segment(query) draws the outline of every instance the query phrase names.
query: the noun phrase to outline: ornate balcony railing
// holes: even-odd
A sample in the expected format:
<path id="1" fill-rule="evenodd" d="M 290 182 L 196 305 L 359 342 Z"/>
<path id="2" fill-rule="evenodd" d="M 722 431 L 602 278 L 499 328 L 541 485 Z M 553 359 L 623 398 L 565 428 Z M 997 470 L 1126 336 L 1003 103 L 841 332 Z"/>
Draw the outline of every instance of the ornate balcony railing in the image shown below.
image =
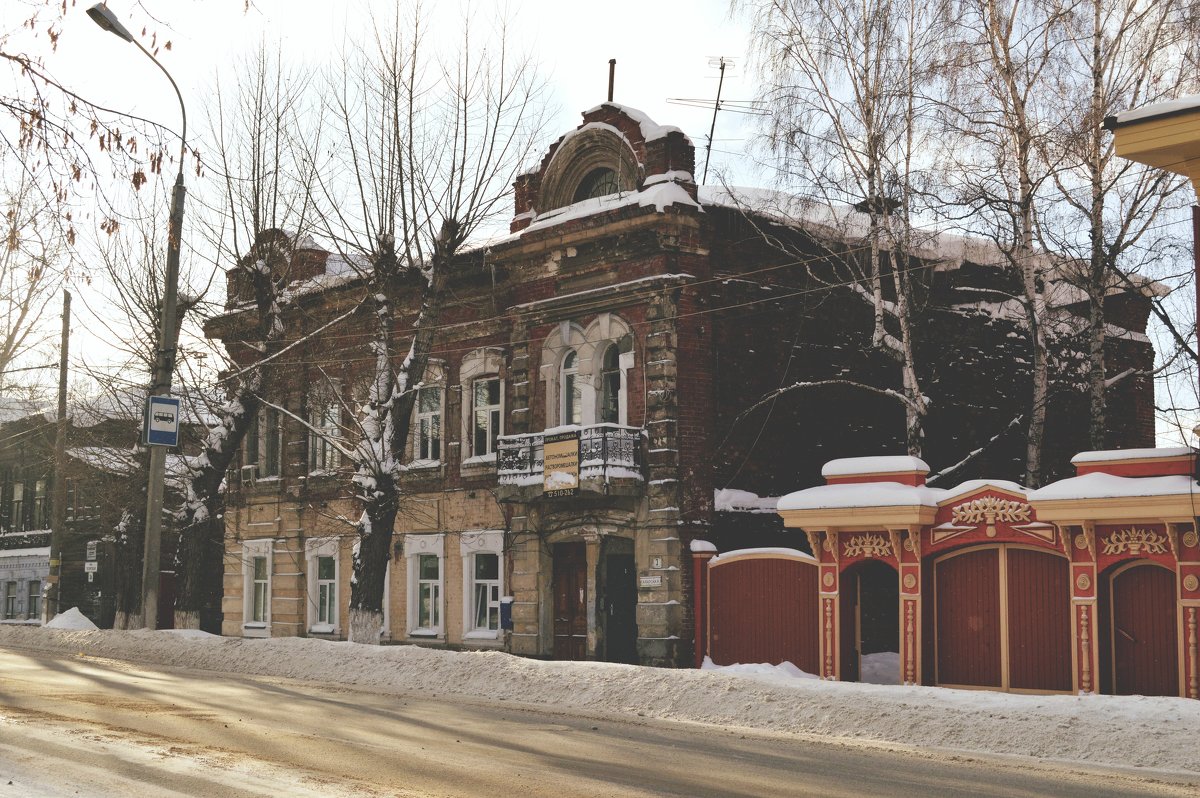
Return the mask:
<path id="1" fill-rule="evenodd" d="M 608 494 L 641 494 L 644 485 L 643 466 L 643 447 L 644 435 L 642 429 L 612 424 L 598 424 L 582 427 L 561 427 L 550 431 L 500 437 L 497 444 L 497 480 L 503 499 L 526 500 L 542 493 L 544 482 L 544 443 L 546 434 L 579 430 L 579 487 L 581 492 Z"/>

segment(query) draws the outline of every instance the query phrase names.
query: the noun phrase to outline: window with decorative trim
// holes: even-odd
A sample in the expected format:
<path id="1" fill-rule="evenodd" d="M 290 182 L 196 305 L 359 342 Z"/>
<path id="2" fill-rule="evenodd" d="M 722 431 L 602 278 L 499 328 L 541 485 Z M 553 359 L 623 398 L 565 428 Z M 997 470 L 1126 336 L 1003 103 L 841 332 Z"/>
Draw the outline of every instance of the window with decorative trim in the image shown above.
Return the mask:
<path id="1" fill-rule="evenodd" d="M 617 172 L 613 169 L 604 167 L 599 167 L 586 174 L 579 184 L 574 195 L 573 202 L 579 202 L 584 200 L 618 193 L 619 189 Z"/>
<path id="2" fill-rule="evenodd" d="M 472 443 L 471 454 L 476 457 L 495 456 L 496 444 L 502 429 L 501 381 L 498 376 L 474 380 L 472 387 Z"/>
<path id="3" fill-rule="evenodd" d="M 465 639 L 488 640 L 498 640 L 500 635 L 499 619 L 501 598 L 504 590 L 503 575 L 503 531 L 495 530 L 461 532 L 460 539 L 460 553 L 462 558 L 463 580 L 463 626 Z"/>
<path id="4" fill-rule="evenodd" d="M 6 581 L 4 597 L 4 607 L 3 618 L 6 620 L 16 620 L 18 608 L 18 583 L 14 580 Z"/>
<path id="5" fill-rule="evenodd" d="M 332 472 L 341 465 L 341 456 L 335 442 L 341 437 L 341 406 L 335 386 L 325 386 L 320 390 L 314 391 L 309 397 L 309 422 L 312 428 L 309 432 L 309 473 Z"/>
<path id="6" fill-rule="evenodd" d="M 243 591 L 243 636 L 270 637 L 272 588 L 272 557 L 273 543 L 272 539 L 244 540 L 242 551 Z"/>
<path id="7" fill-rule="evenodd" d="M 12 497 L 10 503 L 10 532 L 21 532 L 25 530 L 24 483 L 19 481 L 12 484 Z"/>
<path id="8" fill-rule="evenodd" d="M 441 387 L 433 386 L 419 388 L 417 394 L 415 420 L 416 440 L 413 460 L 433 463 L 440 462 L 443 439 L 442 426 L 442 406 L 443 392 Z"/>
<path id="9" fill-rule="evenodd" d="M 444 538 L 443 534 L 425 535 L 407 534 L 404 541 L 405 555 L 407 560 L 408 589 L 407 593 L 408 635 L 414 637 L 439 637 L 443 635 L 444 601 Z"/>
<path id="10" fill-rule="evenodd" d="M 560 377 L 561 405 L 560 424 L 583 424 L 583 394 L 579 371 L 579 357 L 575 351 L 569 351 L 563 359 Z"/>
<path id="11" fill-rule="evenodd" d="M 459 381 L 463 403 L 461 438 L 463 442 L 463 467 L 468 468 L 475 464 L 492 464 L 495 460 L 497 439 L 505 434 L 505 382 L 503 377 L 505 361 L 504 351 L 497 348 L 481 348 L 468 353 L 463 359 L 459 371 Z"/>
<path id="12" fill-rule="evenodd" d="M 309 539 L 305 544 L 305 551 L 307 582 L 307 627 L 311 634 L 340 634 L 340 539 L 335 537 Z"/>
<path id="13" fill-rule="evenodd" d="M 45 529 L 49 527 L 49 504 L 47 500 L 47 479 L 35 480 L 32 507 L 32 529 Z"/>
<path id="14" fill-rule="evenodd" d="M 282 426 L 281 413 L 273 407 L 263 407 L 251 423 L 246 435 L 243 450 L 244 464 L 257 466 L 256 478 L 260 479 L 278 477 L 281 472 Z"/>
<path id="15" fill-rule="evenodd" d="M 41 580 L 30 580 L 27 585 L 26 619 L 35 620 L 40 617 L 41 607 Z"/>

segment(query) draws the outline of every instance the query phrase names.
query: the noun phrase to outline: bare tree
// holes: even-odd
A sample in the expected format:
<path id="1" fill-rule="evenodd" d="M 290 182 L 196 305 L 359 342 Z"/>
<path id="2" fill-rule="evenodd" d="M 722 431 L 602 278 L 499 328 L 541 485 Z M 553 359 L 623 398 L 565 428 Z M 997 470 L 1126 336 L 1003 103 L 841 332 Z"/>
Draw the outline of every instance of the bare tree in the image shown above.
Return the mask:
<path id="1" fill-rule="evenodd" d="M 1200 67 L 1185 56 L 1200 49 L 1200 21 L 1193 2 L 1174 0 L 1147 3 L 1136 0 L 1078 0 L 1069 19 L 1072 55 L 1064 84 L 1053 88 L 1058 123 L 1043 143 L 1057 190 L 1055 220 L 1041 229 L 1053 249 L 1076 256 L 1065 274 L 1088 298 L 1088 381 L 1090 412 L 1090 445 L 1097 450 L 1106 447 L 1106 391 L 1120 375 L 1108 375 L 1105 360 L 1105 297 L 1114 290 L 1143 290 L 1129 275 L 1161 279 L 1167 274 L 1160 264 L 1172 249 L 1172 230 L 1162 223 L 1190 201 L 1185 180 L 1161 169 L 1145 167 L 1115 156 L 1113 136 L 1102 128 L 1106 115 L 1196 91 Z M 1162 306 L 1156 303 L 1158 319 L 1175 338 L 1174 344 L 1190 351 L 1186 335 Z"/>
<path id="2" fill-rule="evenodd" d="M 799 222 L 810 229 L 833 228 L 826 237 L 826 263 L 836 266 L 831 273 L 811 267 L 811 276 L 830 285 L 849 285 L 869 306 L 873 320 L 870 344 L 899 366 L 901 391 L 840 381 L 897 399 L 904 409 L 908 453 L 920 456 L 924 435 L 924 420 L 930 401 L 919 381 L 915 347 L 919 290 L 924 262 L 915 256 L 923 242 L 913 224 L 925 164 L 919 154 L 929 146 L 933 106 L 926 99 L 939 79 L 945 17 L 942 4 L 900 0 L 868 0 L 861 2 L 802 0 L 770 0 L 733 4 L 749 12 L 766 87 L 764 99 L 773 112 L 766 137 L 785 181 L 810 196 Z M 825 383 L 799 383 L 794 389 Z M 861 214 L 848 213 L 851 205 Z"/>
<path id="3" fill-rule="evenodd" d="M 1048 100 L 1051 87 L 1060 79 L 1069 42 L 1066 0 L 962 0 L 955 5 L 954 66 L 948 73 L 951 88 L 945 116 L 952 144 L 947 153 L 949 172 L 957 183 L 958 201 L 973 214 L 972 227 L 995 240 L 1003 263 L 1018 280 L 1031 346 L 1031 394 L 1026 433 L 1026 484 L 1040 485 L 1049 381 L 1050 308 L 1046 286 L 1055 263 L 1037 244 L 1042 198 L 1052 179 L 1052 168 L 1040 157 L 1048 132 L 1058 121 Z"/>
<path id="4" fill-rule="evenodd" d="M 11 371 L 25 354 L 46 341 L 46 332 L 41 325 L 49 303 L 54 300 L 64 277 L 64 265 L 68 258 L 66 237 L 58 221 L 56 211 L 33 186 L 30 177 L 19 170 L 5 169 L 10 159 L 0 158 L 0 172 L 15 172 L 15 182 L 0 189 L 0 203 L 4 210 L 4 240 L 0 247 L 0 392 L 10 387 Z"/>
<path id="5" fill-rule="evenodd" d="M 288 281 L 295 248 L 310 226 L 314 163 L 306 159 L 299 140 L 318 145 L 316 126 L 305 100 L 309 76 L 284 64 L 278 53 L 264 46 L 237 70 L 240 77 L 231 90 L 218 89 L 208 118 L 214 155 L 211 167 L 221 178 L 221 196 L 211 204 L 218 210 L 206 220 L 209 240 L 218 262 L 234 264 L 229 273 L 231 303 L 245 298 L 252 306 L 244 311 L 244 337 L 230 353 L 230 374 L 223 383 L 230 400 L 211 410 L 216 420 L 194 465 L 180 518 L 175 627 L 199 629 L 205 609 L 220 599 L 224 537 L 222 482 L 245 437 L 260 412 L 274 362 L 271 356 L 283 347 L 286 337 L 286 300 L 281 291 Z"/>
<path id="6" fill-rule="evenodd" d="M 494 35 L 478 41 L 476 19 L 464 18 L 458 40 L 436 40 L 426 12 L 418 3 L 377 24 L 374 41 L 349 55 L 345 71 L 332 76 L 327 115 L 337 120 L 342 171 L 323 175 L 326 233 L 349 263 L 357 264 L 367 288 L 366 308 L 370 322 L 370 390 L 359 423 L 360 442 L 344 452 L 356 470 L 352 481 L 364 510 L 357 524 L 348 639 L 377 645 L 382 631 L 384 586 L 401 491 L 401 472 L 417 390 L 422 384 L 456 258 L 469 238 L 505 212 L 511 184 L 533 150 L 541 126 L 540 84 L 529 59 L 512 54 L 503 21 L 497 14 Z"/>

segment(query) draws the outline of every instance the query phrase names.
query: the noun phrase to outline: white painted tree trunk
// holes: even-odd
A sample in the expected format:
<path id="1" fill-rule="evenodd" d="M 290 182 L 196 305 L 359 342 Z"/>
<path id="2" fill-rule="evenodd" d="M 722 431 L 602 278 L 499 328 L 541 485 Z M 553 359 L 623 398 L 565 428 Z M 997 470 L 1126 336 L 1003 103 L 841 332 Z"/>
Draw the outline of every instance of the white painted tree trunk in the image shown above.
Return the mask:
<path id="1" fill-rule="evenodd" d="M 351 607 L 349 614 L 349 627 L 348 638 L 349 642 L 362 644 L 379 645 L 382 636 L 384 616 L 382 611 Z"/>

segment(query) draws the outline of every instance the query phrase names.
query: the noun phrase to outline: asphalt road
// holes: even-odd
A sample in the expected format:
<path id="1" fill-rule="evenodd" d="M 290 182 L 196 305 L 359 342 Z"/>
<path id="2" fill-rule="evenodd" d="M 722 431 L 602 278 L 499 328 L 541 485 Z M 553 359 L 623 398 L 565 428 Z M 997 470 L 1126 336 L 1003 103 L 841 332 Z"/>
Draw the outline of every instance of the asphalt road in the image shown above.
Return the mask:
<path id="1" fill-rule="evenodd" d="M 598 719 L 502 704 L 464 703 L 447 696 L 386 696 L 302 682 L 153 667 L 80 656 L 64 658 L 0 649 L 0 798 L 35 796 L 483 796 L 487 798 L 570 796 L 1057 796 L 1198 795 L 1200 782 L 1133 772 L 1089 770 L 1016 758 L 974 757 L 946 752 L 906 750 L 658 721 Z"/>

